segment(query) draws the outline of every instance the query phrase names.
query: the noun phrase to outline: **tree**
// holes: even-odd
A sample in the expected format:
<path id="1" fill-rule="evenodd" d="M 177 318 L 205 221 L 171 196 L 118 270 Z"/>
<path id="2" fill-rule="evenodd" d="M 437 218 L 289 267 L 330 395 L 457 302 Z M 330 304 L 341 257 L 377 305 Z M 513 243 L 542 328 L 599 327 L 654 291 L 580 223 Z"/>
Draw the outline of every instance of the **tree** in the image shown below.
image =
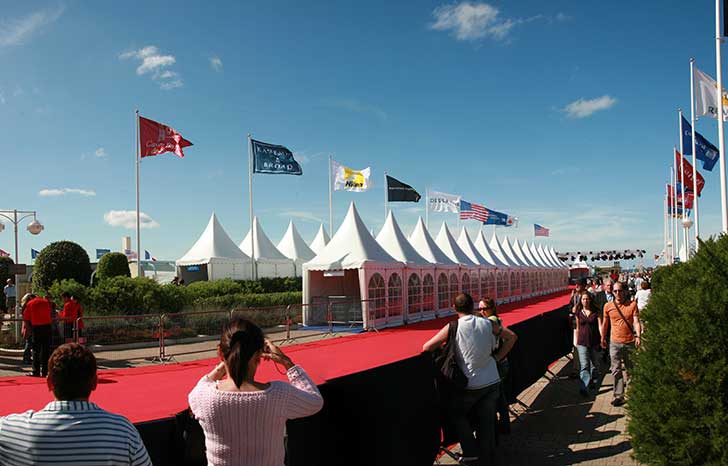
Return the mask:
<path id="1" fill-rule="evenodd" d="M 118 252 L 105 253 L 100 259 L 96 269 L 96 279 L 101 280 L 113 277 L 120 276 L 131 277 L 130 270 L 128 263 L 128 259 L 126 255 Z"/>
<path id="2" fill-rule="evenodd" d="M 50 289 L 54 282 L 66 279 L 74 280 L 83 285 L 89 285 L 91 273 L 90 261 L 86 251 L 78 244 L 68 241 L 58 241 L 46 246 L 37 257 L 33 269 L 33 289 L 38 292 Z"/>
<path id="3" fill-rule="evenodd" d="M 658 269 L 653 280 L 653 292 L 649 305 L 642 314 L 645 330 L 642 349 L 636 353 L 628 406 L 630 416 L 629 431 L 632 436 L 636 460 L 647 464 L 666 465 L 727 465 L 728 459 L 728 286 L 728 235 L 716 240 L 711 240 L 701 243 L 699 252 L 688 262 Z"/>

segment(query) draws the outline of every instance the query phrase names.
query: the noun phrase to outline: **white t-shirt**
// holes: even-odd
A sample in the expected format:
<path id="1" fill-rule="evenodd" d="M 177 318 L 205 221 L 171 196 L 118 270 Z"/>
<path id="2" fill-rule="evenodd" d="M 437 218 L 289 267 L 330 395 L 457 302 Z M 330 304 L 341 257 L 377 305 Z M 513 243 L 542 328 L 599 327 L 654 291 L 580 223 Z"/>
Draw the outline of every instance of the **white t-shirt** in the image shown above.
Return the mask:
<path id="1" fill-rule="evenodd" d="M 642 311 L 647 305 L 649 301 L 651 294 L 651 289 L 645 289 L 647 290 L 640 289 L 635 293 L 635 298 L 637 302 L 638 310 Z"/>
<path id="2" fill-rule="evenodd" d="M 497 342 L 492 330 L 492 325 L 489 319 L 473 315 L 469 315 L 459 318 L 456 339 L 456 359 L 460 368 L 469 380 L 466 389 L 478 389 L 486 387 L 500 381 L 496 362 L 492 354 Z"/>

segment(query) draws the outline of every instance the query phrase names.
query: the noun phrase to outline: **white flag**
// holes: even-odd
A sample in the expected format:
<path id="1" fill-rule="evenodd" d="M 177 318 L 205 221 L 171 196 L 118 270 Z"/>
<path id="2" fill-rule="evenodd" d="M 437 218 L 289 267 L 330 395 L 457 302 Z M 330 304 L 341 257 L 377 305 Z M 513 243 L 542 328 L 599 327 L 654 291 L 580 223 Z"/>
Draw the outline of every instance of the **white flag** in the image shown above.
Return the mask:
<path id="1" fill-rule="evenodd" d="M 362 170 L 354 170 L 339 164 L 332 159 L 331 162 L 331 169 L 333 176 L 333 190 L 343 190 L 357 192 L 363 192 L 368 190 L 373 184 L 371 177 L 371 169 L 368 167 Z"/>
<path id="2" fill-rule="evenodd" d="M 461 196 L 441 192 L 429 191 L 429 210 L 436 212 L 445 212 L 460 213 L 460 206 Z"/>
<path id="3" fill-rule="evenodd" d="M 708 116 L 712 118 L 717 118 L 719 105 L 716 96 L 717 83 L 708 75 L 704 73 L 696 67 L 694 67 L 695 76 L 694 77 L 696 102 L 695 100 L 697 116 Z M 723 100 L 723 117 L 724 121 L 728 120 L 728 97 L 724 88 L 722 92 Z"/>

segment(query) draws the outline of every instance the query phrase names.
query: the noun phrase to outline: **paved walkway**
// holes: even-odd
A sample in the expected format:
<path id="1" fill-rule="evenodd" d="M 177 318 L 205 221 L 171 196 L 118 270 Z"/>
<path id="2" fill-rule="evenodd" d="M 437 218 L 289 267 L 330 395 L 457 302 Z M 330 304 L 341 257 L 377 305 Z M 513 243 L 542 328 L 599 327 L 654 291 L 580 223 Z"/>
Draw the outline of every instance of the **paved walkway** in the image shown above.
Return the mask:
<path id="1" fill-rule="evenodd" d="M 577 379 L 569 379 L 567 375 L 571 370 L 570 360 L 563 358 L 551 369 L 557 377 L 548 374 L 520 395 L 519 399 L 529 408 L 513 404 L 517 416 L 512 416 L 512 431 L 510 435 L 500 437 L 496 464 L 500 466 L 564 466 L 571 465 L 614 466 L 640 465 L 630 457 L 632 449 L 629 437 L 626 432 L 627 417 L 625 407 L 613 407 L 610 403 L 612 398 L 611 389 L 612 378 L 609 374 L 604 378 L 596 396 L 582 398 L 579 393 Z M 457 464 L 445 456 L 440 459 L 440 464 Z M 459 451 L 458 446 L 453 451 Z"/>

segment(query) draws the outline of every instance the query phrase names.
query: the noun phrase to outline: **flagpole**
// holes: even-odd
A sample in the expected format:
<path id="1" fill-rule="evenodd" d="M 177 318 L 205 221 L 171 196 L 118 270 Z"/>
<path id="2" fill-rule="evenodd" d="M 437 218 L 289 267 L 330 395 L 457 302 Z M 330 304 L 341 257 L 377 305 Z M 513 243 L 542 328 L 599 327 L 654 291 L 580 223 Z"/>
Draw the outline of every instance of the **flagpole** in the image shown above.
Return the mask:
<path id="1" fill-rule="evenodd" d="M 384 219 L 385 223 L 387 218 L 388 212 L 388 194 L 387 177 L 387 173 L 388 172 L 384 171 L 384 211 L 385 215 Z"/>
<path id="2" fill-rule="evenodd" d="M 671 242 L 670 253 L 671 263 L 674 263 L 675 254 L 675 239 L 674 235 L 675 231 L 675 220 L 677 215 L 675 203 L 675 199 L 674 172 L 673 168 L 674 160 L 670 168 L 670 188 L 669 192 L 673 195 L 668 197 L 670 204 L 670 209 L 672 213 L 670 217 L 670 234 Z"/>
<path id="3" fill-rule="evenodd" d="M 249 215 L 250 227 L 251 249 L 251 275 L 252 280 L 257 280 L 255 251 L 255 237 L 254 224 L 253 201 L 253 168 L 252 145 L 251 133 L 248 133 L 248 139 L 249 175 Z"/>
<path id="4" fill-rule="evenodd" d="M 329 233 L 332 238 L 334 234 L 333 208 L 333 204 L 332 199 L 333 201 L 332 190 L 333 186 L 332 175 L 332 157 L 330 154 L 329 159 L 329 165 L 328 169 L 329 177 L 329 187 L 328 185 L 329 191 L 329 220 L 330 228 Z"/>
<path id="5" fill-rule="evenodd" d="M 427 187 L 426 189 L 426 193 L 425 214 L 425 220 L 426 226 L 429 232 L 429 187 Z"/>
<path id="6" fill-rule="evenodd" d="M 699 209 L 698 202 L 697 179 L 696 152 L 695 121 L 694 84 L 694 58 L 691 57 L 690 62 L 691 103 L 691 121 L 692 143 L 692 155 L 693 189 L 694 197 L 693 204 L 695 220 L 695 227 L 694 231 L 695 241 L 695 251 L 697 252 L 699 248 Z"/>
<path id="7" fill-rule="evenodd" d="M 677 193 L 676 189 L 677 181 L 677 165 L 674 160 L 673 165 L 673 197 L 674 211 L 673 234 L 673 257 L 677 256 L 679 259 L 679 239 L 678 218 L 679 213 L 677 199 Z"/>
<path id="8" fill-rule="evenodd" d="M 663 233 L 664 241 L 663 257 L 666 266 L 668 263 L 668 253 L 667 249 L 668 237 L 667 233 L 668 213 L 667 204 L 668 200 L 667 191 L 666 187 L 666 193 L 663 202 Z"/>
<path id="9" fill-rule="evenodd" d="M 142 277 L 141 268 L 141 258 L 140 220 L 140 142 L 139 113 L 138 109 L 135 110 L 136 128 L 136 138 L 135 142 L 136 152 L 135 160 L 136 164 L 136 223 L 137 245 L 137 276 Z"/>
<path id="10" fill-rule="evenodd" d="M 722 233 L 728 233 L 728 211 L 726 187 L 726 171 L 725 152 L 724 129 L 724 111 L 723 99 L 721 45 L 722 41 L 720 29 L 721 17 L 720 19 L 721 8 L 720 4 L 722 0 L 716 0 L 715 4 L 716 14 L 715 20 L 716 28 L 716 92 L 719 109 L 717 117 L 718 122 L 719 153 L 721 192 Z"/>
<path id="11" fill-rule="evenodd" d="M 682 133 L 683 135 L 682 112 L 681 108 L 678 108 L 679 124 L 679 136 L 680 158 L 680 177 L 683 213 L 683 238 L 685 246 L 685 260 L 689 259 L 689 248 L 688 229 L 685 225 L 684 220 L 686 210 L 685 195 L 686 188 L 684 180 L 684 157 L 683 155 L 684 151 Z"/>

